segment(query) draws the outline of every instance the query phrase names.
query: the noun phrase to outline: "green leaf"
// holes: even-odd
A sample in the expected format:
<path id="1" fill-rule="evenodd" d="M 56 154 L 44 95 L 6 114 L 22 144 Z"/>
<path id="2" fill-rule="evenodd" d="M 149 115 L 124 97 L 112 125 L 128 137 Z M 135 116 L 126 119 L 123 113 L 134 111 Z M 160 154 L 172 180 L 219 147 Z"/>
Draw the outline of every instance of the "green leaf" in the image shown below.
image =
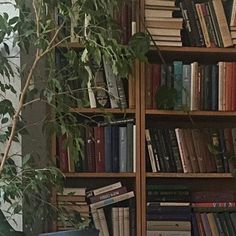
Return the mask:
<path id="1" fill-rule="evenodd" d="M 2 124 L 6 124 L 9 120 L 7 117 L 3 117 L 5 118 L 2 118 L 1 122 Z"/>
<path id="2" fill-rule="evenodd" d="M 16 16 L 14 17 L 8 20 L 10 21 L 8 22 L 10 25 L 14 25 L 19 19 L 19 18 L 20 17 Z"/>
<path id="3" fill-rule="evenodd" d="M 8 55 L 10 54 L 9 46 L 5 43 L 3 43 L 4 47 L 5 50 Z"/>

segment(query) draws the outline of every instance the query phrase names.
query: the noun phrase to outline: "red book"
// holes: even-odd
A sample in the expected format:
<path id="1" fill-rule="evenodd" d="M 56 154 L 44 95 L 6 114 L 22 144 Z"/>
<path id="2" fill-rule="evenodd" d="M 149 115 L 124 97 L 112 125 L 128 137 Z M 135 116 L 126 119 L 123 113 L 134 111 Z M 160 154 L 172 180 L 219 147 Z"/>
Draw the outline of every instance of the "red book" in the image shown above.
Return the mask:
<path id="1" fill-rule="evenodd" d="M 232 75 L 232 87 L 231 85 L 232 93 L 231 91 L 232 95 L 232 111 L 236 111 L 236 95 L 235 97 L 236 91 L 236 78 L 235 80 L 236 76 L 236 62 L 231 63 L 233 64 Z"/>
<path id="2" fill-rule="evenodd" d="M 236 203 L 234 202 L 198 202 L 190 204 L 194 207 L 204 207 L 208 208 L 221 207 L 228 207 L 228 208 L 232 207 L 236 207 Z"/>
<path id="3" fill-rule="evenodd" d="M 233 74 L 233 62 L 226 62 L 226 66 L 225 83 L 225 88 L 226 92 L 225 90 L 226 107 L 226 111 L 228 111 L 232 110 L 232 84 L 233 76 L 232 78 Z"/>
<path id="4" fill-rule="evenodd" d="M 104 143 L 104 127 L 98 126 L 96 127 L 94 127 L 94 131 L 95 147 L 95 158 L 96 168 L 96 172 L 105 172 L 105 166 Z"/>

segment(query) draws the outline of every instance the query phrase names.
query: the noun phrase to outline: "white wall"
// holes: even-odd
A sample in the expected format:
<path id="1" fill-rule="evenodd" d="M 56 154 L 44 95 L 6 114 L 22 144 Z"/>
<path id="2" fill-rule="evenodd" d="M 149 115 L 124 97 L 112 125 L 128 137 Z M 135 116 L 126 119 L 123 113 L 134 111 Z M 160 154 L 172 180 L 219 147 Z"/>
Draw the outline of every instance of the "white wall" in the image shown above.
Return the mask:
<path id="1" fill-rule="evenodd" d="M 20 78 L 16 75 L 12 80 L 14 82 L 14 86 L 15 90 L 19 93 L 17 95 L 10 93 L 9 93 L 5 95 L 9 98 L 10 97 L 16 107 L 17 104 L 18 98 L 21 86 L 21 82 Z M 19 15 L 19 12 L 15 9 L 13 5 L 9 4 L 0 4 L 0 13 L 1 15 L 3 12 L 7 12 L 10 18 Z M 11 42 L 8 43 L 10 43 L 11 55 L 13 55 L 17 57 L 15 58 L 11 58 L 12 62 L 18 66 L 20 66 L 20 56 L 19 52 L 20 52 L 18 47 L 12 48 Z M 22 216 L 20 215 L 16 215 L 13 220 L 10 221 L 10 222 L 14 229 L 21 231 L 22 229 Z M 10 149 L 10 154 L 16 154 L 21 155 L 21 144 L 19 143 L 14 143 L 14 144 L 11 150 Z M 15 157 L 14 162 L 19 166 L 21 166 L 21 158 L 17 157 Z M 1 206 L 1 200 L 0 202 L 0 206 L 1 210 L 7 209 L 10 206 L 7 204 L 2 204 Z M 4 152 L 4 147 L 0 145 L 0 153 Z M 6 0 L 0 0 L 0 3 L 2 3 L 6 2 Z M 7 2 L 13 2 L 15 1 L 11 0 Z M 0 45 L 0 50 L 2 46 L 3 45 Z M 4 79 L 0 77 L 0 80 Z"/>

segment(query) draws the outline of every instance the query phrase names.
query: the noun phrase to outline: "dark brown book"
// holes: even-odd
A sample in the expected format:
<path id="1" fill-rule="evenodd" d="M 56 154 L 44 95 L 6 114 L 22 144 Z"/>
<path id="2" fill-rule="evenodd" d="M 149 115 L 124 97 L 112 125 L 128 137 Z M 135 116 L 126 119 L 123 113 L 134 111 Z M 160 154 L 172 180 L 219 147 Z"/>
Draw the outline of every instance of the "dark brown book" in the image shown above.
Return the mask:
<path id="1" fill-rule="evenodd" d="M 100 201 L 105 200 L 118 195 L 126 193 L 127 191 L 127 190 L 125 186 L 117 189 L 114 189 L 110 191 L 105 192 L 105 193 L 95 196 L 90 197 L 89 199 L 90 203 L 94 203 Z"/>
<path id="2" fill-rule="evenodd" d="M 160 87 L 161 79 L 161 65 L 159 64 L 153 64 L 152 67 L 152 87 L 151 85 L 152 89 L 152 108 L 155 109 L 157 108 L 157 99 L 156 97 L 158 88 Z"/>
<path id="3" fill-rule="evenodd" d="M 191 164 L 193 172 L 194 173 L 198 173 L 200 172 L 199 167 L 199 166 L 196 153 L 194 145 L 193 137 L 192 136 L 191 129 L 183 129 L 183 132 L 186 145 L 186 149 L 188 150 L 189 156 L 189 157 Z"/>
<path id="4" fill-rule="evenodd" d="M 145 100 L 146 108 L 149 109 L 153 107 L 153 105 L 152 97 L 153 99 L 152 82 L 153 84 L 152 77 L 153 79 L 152 74 L 152 64 L 147 63 L 145 66 L 145 81 L 146 79 L 145 88 Z"/>
<path id="5" fill-rule="evenodd" d="M 88 172 L 96 172 L 96 168 L 95 153 L 95 144 L 94 135 L 94 131 L 93 127 L 86 126 L 86 155 L 88 166 Z"/>
<path id="6" fill-rule="evenodd" d="M 204 156 L 205 154 L 203 148 L 205 148 L 201 145 L 203 145 L 201 141 L 201 134 L 199 129 L 192 129 L 191 131 L 192 135 L 193 143 L 196 154 L 197 159 L 199 168 L 199 172 L 202 173 L 208 172 L 206 170 L 206 166 L 204 160 Z"/>
<path id="7" fill-rule="evenodd" d="M 94 131 L 95 147 L 95 158 L 96 168 L 96 172 L 105 172 L 105 166 L 104 143 L 104 127 L 98 126 L 96 127 L 94 127 Z"/>
<path id="8" fill-rule="evenodd" d="M 66 145 L 66 139 L 67 141 L 66 135 L 62 135 L 62 136 L 57 137 L 58 153 L 59 163 L 59 167 L 62 172 L 67 172 L 69 171 L 68 162 L 68 149 Z"/>

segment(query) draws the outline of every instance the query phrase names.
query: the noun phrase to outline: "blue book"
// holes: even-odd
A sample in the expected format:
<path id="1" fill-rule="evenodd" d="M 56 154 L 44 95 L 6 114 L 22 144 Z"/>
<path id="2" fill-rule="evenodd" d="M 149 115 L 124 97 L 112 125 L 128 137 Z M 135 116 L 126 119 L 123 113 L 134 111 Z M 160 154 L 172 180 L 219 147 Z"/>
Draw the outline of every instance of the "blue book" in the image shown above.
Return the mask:
<path id="1" fill-rule="evenodd" d="M 189 64 L 184 64 L 183 67 L 183 81 L 182 98 L 182 106 L 185 108 L 190 109 L 190 94 L 191 78 L 191 65 Z"/>
<path id="2" fill-rule="evenodd" d="M 219 84 L 218 71 L 218 67 L 215 63 L 213 66 L 212 64 L 212 85 L 211 83 L 212 89 L 211 87 L 212 93 L 212 105 L 211 109 L 214 111 L 217 111 L 218 109 L 218 90 Z"/>
<path id="3" fill-rule="evenodd" d="M 105 144 L 104 142 L 105 150 L 105 172 L 112 172 L 112 152 L 111 150 L 112 148 L 111 144 L 112 146 L 111 133 L 111 125 L 109 125 L 104 127 L 104 140 Z"/>
<path id="4" fill-rule="evenodd" d="M 174 88 L 176 89 L 177 95 L 177 99 L 176 103 L 174 107 L 175 110 L 178 110 L 182 108 L 182 98 L 183 82 L 183 65 L 182 61 L 175 61 L 173 62 L 174 70 Z"/>
<path id="5" fill-rule="evenodd" d="M 116 125 L 112 125 L 111 128 L 111 141 L 112 143 L 111 142 L 112 149 L 111 147 L 112 159 L 112 172 L 119 172 L 119 127 Z"/>
<path id="6" fill-rule="evenodd" d="M 119 129 L 119 172 L 127 172 L 127 168 L 126 170 L 127 164 L 127 128 L 122 126 L 120 126 Z"/>

